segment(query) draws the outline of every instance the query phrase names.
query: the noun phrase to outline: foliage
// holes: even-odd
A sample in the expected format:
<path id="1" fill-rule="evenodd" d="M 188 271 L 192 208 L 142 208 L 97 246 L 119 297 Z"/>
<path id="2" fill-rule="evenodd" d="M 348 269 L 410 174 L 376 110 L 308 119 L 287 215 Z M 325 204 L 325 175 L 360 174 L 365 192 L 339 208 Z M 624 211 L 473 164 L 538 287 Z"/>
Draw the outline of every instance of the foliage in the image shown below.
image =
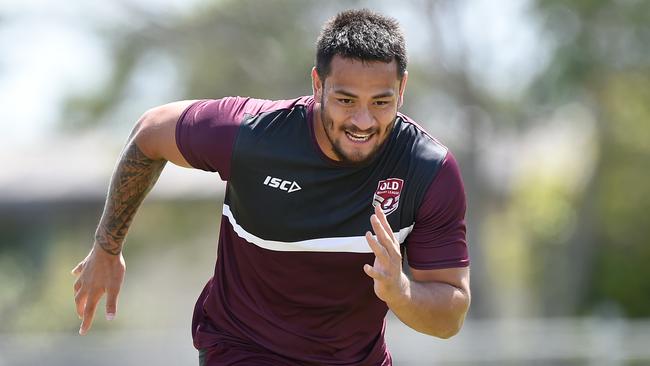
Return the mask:
<path id="1" fill-rule="evenodd" d="M 650 241 L 650 228 L 646 215 L 650 206 L 650 171 L 647 166 L 650 159 L 650 110 L 648 102 L 650 98 L 650 45 L 647 41 L 650 30 L 650 3 L 642 1 L 617 2 L 605 1 L 538 1 L 538 11 L 546 18 L 549 32 L 556 41 L 557 48 L 552 62 L 533 90 L 537 102 L 552 106 L 573 101 L 588 105 L 596 118 L 598 153 L 593 175 L 580 196 L 574 198 L 580 218 L 576 233 L 567 244 L 577 250 L 564 252 L 573 255 L 562 275 L 581 278 L 580 286 L 573 286 L 571 290 L 578 293 L 573 309 L 579 307 L 586 311 L 595 311 L 603 304 L 615 304 L 627 315 L 637 317 L 650 316 Z M 544 278 L 559 268 L 549 268 L 541 273 Z"/>

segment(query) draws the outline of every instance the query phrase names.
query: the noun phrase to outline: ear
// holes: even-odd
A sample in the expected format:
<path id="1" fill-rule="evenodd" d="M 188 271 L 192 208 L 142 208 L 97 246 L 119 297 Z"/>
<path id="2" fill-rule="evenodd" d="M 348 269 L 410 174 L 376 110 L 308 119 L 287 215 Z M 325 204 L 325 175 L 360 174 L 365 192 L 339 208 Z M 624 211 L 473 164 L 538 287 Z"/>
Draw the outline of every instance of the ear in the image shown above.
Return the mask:
<path id="1" fill-rule="evenodd" d="M 408 72 L 409 71 L 405 70 L 401 81 L 400 82 L 399 93 L 398 108 L 401 108 L 403 104 L 403 99 L 406 86 L 408 78 Z"/>
<path id="2" fill-rule="evenodd" d="M 322 89 L 323 85 L 321 81 L 320 80 L 316 67 L 313 67 L 311 73 L 312 82 L 312 86 L 314 98 L 316 101 L 320 101 L 322 96 Z"/>

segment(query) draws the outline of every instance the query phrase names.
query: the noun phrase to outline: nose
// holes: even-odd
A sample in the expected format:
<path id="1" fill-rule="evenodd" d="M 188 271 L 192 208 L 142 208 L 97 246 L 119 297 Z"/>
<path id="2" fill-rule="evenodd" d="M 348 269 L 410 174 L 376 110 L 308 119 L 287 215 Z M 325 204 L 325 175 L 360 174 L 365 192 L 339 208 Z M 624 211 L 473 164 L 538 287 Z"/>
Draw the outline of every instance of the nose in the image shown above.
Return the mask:
<path id="1" fill-rule="evenodd" d="M 356 110 L 352 120 L 353 125 L 360 131 L 357 132 L 363 132 L 372 129 L 374 123 L 374 119 L 370 111 L 366 108 L 360 108 Z"/>

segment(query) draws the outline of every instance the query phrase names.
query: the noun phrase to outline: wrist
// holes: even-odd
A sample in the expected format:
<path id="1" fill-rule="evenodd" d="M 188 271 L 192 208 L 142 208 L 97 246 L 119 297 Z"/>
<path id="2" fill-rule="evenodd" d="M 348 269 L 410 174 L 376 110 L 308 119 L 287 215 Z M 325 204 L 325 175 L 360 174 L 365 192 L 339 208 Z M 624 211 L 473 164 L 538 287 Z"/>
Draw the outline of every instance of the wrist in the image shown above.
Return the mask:
<path id="1" fill-rule="evenodd" d="M 93 248 L 98 252 L 109 255 L 114 256 L 120 256 L 122 247 L 121 243 L 114 242 L 116 240 L 111 240 L 108 235 L 102 235 L 99 228 L 95 235 L 95 239 Z"/>
<path id="2" fill-rule="evenodd" d="M 412 295 L 411 290 L 411 283 L 405 273 L 401 273 L 400 278 L 398 289 L 393 297 L 386 301 L 387 305 L 392 309 L 400 308 L 410 303 Z"/>

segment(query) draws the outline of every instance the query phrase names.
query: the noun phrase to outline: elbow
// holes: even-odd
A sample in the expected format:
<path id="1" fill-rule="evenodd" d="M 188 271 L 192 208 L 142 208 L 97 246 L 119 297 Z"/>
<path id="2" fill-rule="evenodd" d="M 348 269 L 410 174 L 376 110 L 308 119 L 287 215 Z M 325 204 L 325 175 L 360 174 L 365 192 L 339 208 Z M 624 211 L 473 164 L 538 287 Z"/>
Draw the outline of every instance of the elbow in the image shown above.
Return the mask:
<path id="1" fill-rule="evenodd" d="M 439 324 L 439 326 L 426 333 L 432 336 L 442 339 L 449 339 L 453 337 L 459 333 L 463 325 L 464 321 L 464 313 L 462 316 L 458 317 L 451 318 L 443 324 Z"/>
<path id="2" fill-rule="evenodd" d="M 469 309 L 470 303 L 469 294 L 458 301 L 457 301 L 454 307 L 450 312 L 436 329 L 429 333 L 431 335 L 443 339 L 450 339 L 459 333 L 462 328 L 467 313 Z"/>
<path id="3" fill-rule="evenodd" d="M 431 335 L 441 339 L 449 339 L 453 337 L 459 333 L 462 327 L 464 320 L 464 318 L 459 321 L 451 324 L 441 329 L 438 329 L 436 333 Z"/>
<path id="4" fill-rule="evenodd" d="M 158 149 L 157 138 L 164 122 L 166 113 L 163 106 L 153 108 L 142 114 L 142 115 L 135 124 L 131 133 L 130 140 L 137 145 L 140 150 L 148 157 L 152 159 L 161 159 L 162 157 Z"/>
<path id="5" fill-rule="evenodd" d="M 453 337 L 459 333 L 461 329 L 463 324 L 463 320 L 458 322 L 448 321 L 443 324 L 442 322 L 437 323 L 435 326 L 431 326 L 426 328 L 419 328 L 413 327 L 413 329 L 421 333 L 434 337 L 441 339 L 449 339 Z"/>
<path id="6" fill-rule="evenodd" d="M 154 108 L 145 112 L 141 116 L 137 121 L 134 126 L 129 137 L 130 143 L 135 143 L 145 155 L 151 157 L 151 153 L 147 147 L 150 143 L 152 132 L 155 128 L 156 122 Z"/>

